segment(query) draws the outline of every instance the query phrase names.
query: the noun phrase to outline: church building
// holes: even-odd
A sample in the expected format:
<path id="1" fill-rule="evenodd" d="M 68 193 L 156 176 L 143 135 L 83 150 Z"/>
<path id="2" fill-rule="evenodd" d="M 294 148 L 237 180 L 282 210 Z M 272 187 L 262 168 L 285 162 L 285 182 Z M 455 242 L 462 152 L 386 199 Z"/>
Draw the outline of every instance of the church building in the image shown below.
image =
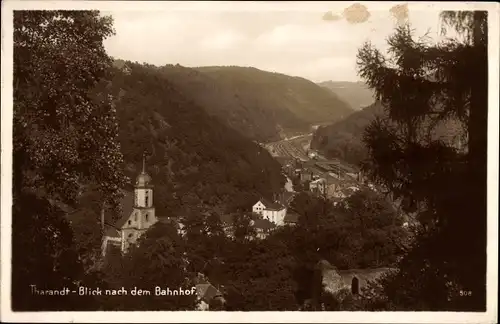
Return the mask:
<path id="1" fill-rule="evenodd" d="M 145 160 L 143 157 L 143 165 L 142 172 L 137 176 L 134 188 L 133 202 L 130 195 L 125 195 L 122 205 L 122 209 L 123 213 L 122 218 L 118 220 L 114 226 L 108 226 L 105 232 L 102 245 L 102 255 L 105 256 L 108 249 L 113 246 L 118 248 L 122 253 L 126 253 L 130 245 L 135 243 L 139 237 L 143 234 L 153 225 L 158 221 L 153 203 L 153 188 L 151 176 L 146 171 Z"/>

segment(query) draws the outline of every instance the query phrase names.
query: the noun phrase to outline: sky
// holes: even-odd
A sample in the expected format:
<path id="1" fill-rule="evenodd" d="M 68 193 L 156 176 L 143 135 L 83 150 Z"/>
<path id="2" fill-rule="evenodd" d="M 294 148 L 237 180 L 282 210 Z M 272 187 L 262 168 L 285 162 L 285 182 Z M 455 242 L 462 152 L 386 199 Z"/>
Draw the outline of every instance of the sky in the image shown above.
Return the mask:
<path id="1" fill-rule="evenodd" d="M 366 3 L 358 4 L 338 2 L 286 2 L 268 1 L 263 3 L 251 2 L 208 2 L 164 3 L 155 9 L 103 11 L 102 14 L 113 16 L 116 35 L 104 40 L 107 53 L 116 58 L 159 65 L 178 64 L 188 67 L 223 65 L 252 66 L 263 70 L 303 77 L 315 82 L 331 80 L 338 81 L 359 81 L 356 71 L 356 55 L 359 48 L 368 40 L 382 51 L 387 49 L 387 37 L 393 33 L 396 26 L 407 19 L 418 36 L 426 34 L 435 40 L 439 36 L 439 11 L 435 8 L 401 3 L 399 7 L 393 8 L 399 3 Z"/>

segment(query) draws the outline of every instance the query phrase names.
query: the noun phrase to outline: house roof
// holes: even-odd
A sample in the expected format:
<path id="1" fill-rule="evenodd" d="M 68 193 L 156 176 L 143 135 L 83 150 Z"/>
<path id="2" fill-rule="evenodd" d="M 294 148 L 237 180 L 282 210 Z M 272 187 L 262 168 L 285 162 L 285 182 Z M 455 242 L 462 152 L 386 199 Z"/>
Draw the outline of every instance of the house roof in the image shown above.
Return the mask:
<path id="1" fill-rule="evenodd" d="M 286 191 L 283 194 L 283 202 L 286 204 L 290 203 L 293 198 L 295 195 L 295 193 L 294 192 Z"/>
<path id="2" fill-rule="evenodd" d="M 360 171 L 359 168 L 356 167 L 352 165 L 347 165 L 349 164 L 341 163 L 343 164 L 339 164 L 339 166 L 344 172 L 353 173 L 358 173 Z"/>
<path id="3" fill-rule="evenodd" d="M 270 229 L 276 227 L 276 225 L 268 220 L 266 219 L 256 219 L 254 222 L 254 227 L 257 228 L 265 230 Z"/>
<path id="4" fill-rule="evenodd" d="M 112 237 L 120 237 L 120 233 L 119 232 L 116 228 L 109 226 L 108 225 L 105 232 L 105 236 Z"/>
<path id="5" fill-rule="evenodd" d="M 196 285 L 198 297 L 208 303 L 215 297 L 220 296 L 222 296 L 221 292 L 216 288 L 212 285 L 208 283 L 203 283 L 205 284 L 200 284 Z"/>
<path id="6" fill-rule="evenodd" d="M 285 208 L 283 205 L 277 202 L 273 202 L 264 198 L 261 198 L 260 201 L 266 208 L 266 209 L 273 210 L 280 210 Z"/>
<path id="7" fill-rule="evenodd" d="M 133 210 L 134 198 L 132 193 L 127 191 L 123 191 L 124 194 L 120 202 L 120 205 L 122 210 L 122 214 L 120 219 L 115 223 L 115 227 L 120 228 L 122 228 L 125 224 L 129 218 Z"/>
<path id="8" fill-rule="evenodd" d="M 204 284 L 209 284 L 209 282 L 206 277 L 203 273 L 198 273 L 195 279 L 196 286 Z"/>
<path id="9" fill-rule="evenodd" d="M 328 184 L 335 184 L 337 185 L 342 184 L 342 181 L 334 176 L 332 176 L 329 172 L 327 175 L 326 173 L 326 177 Z"/>
<path id="10" fill-rule="evenodd" d="M 290 212 L 285 215 L 284 220 L 285 223 L 297 223 L 300 216 L 300 215 L 294 212 Z"/>
<path id="11" fill-rule="evenodd" d="M 344 162 L 340 162 L 339 160 L 334 160 L 336 161 L 322 162 L 316 162 L 315 165 L 317 167 L 330 172 L 333 171 L 340 171 L 344 172 L 353 173 L 359 172 L 359 168 L 355 167 L 356 166 L 349 165 Z"/>
<path id="12" fill-rule="evenodd" d="M 317 179 L 313 181 L 310 182 L 316 184 L 318 183 L 322 183 L 325 182 L 325 184 L 327 180 L 323 178 L 318 178 L 320 179 Z"/>

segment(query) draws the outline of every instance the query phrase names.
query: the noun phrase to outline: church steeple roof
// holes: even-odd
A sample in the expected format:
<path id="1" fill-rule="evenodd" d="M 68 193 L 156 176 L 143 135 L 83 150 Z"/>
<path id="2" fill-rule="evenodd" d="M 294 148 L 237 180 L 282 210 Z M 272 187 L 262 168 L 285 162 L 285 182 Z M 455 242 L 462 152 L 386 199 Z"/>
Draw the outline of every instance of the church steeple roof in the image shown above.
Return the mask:
<path id="1" fill-rule="evenodd" d="M 144 153 L 143 155 L 142 172 L 137 176 L 136 181 L 136 187 L 144 187 L 151 186 L 152 177 L 146 172 L 146 154 Z"/>

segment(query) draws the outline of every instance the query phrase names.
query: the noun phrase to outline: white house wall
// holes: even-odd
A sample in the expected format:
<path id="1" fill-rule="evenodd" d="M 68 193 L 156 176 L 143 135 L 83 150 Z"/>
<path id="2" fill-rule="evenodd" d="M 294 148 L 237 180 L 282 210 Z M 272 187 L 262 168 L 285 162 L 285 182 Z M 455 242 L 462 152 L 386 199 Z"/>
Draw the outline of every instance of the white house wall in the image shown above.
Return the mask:
<path id="1" fill-rule="evenodd" d="M 278 211 L 277 216 L 276 223 L 279 227 L 280 226 L 284 225 L 284 219 L 286 215 L 287 210 L 285 209 L 281 209 L 283 210 Z"/>
<path id="2" fill-rule="evenodd" d="M 253 206 L 252 211 L 255 213 L 261 214 L 262 215 L 265 209 L 265 207 L 262 203 L 262 202 L 258 201 L 260 202 L 258 202 Z"/>

